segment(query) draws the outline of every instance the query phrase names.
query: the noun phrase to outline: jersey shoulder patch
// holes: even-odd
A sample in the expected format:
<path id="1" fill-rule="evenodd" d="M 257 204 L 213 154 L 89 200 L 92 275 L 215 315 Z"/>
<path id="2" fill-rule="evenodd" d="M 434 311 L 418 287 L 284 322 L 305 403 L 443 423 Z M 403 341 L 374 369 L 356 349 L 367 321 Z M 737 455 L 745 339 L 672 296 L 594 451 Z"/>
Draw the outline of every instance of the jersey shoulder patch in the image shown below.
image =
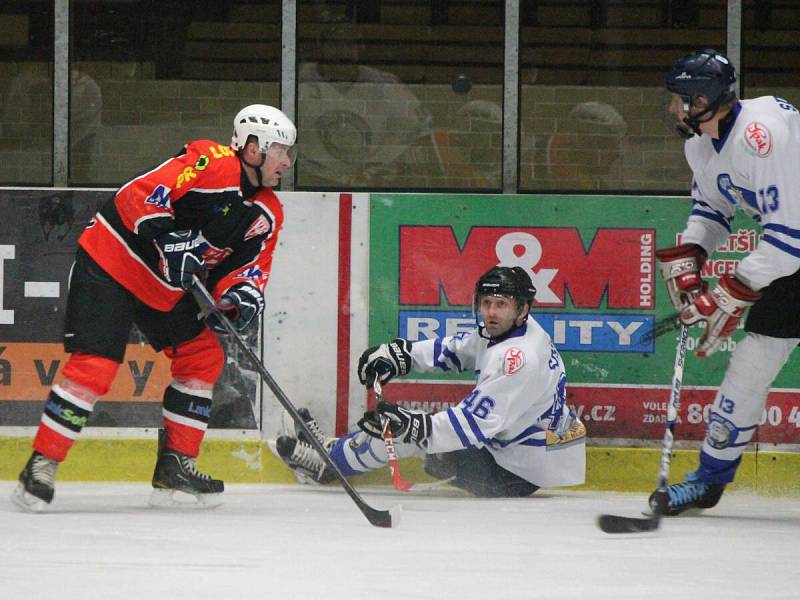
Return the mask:
<path id="1" fill-rule="evenodd" d="M 763 123 L 758 121 L 752 121 L 745 126 L 743 130 L 743 135 L 747 150 L 751 155 L 761 158 L 766 158 L 772 152 L 773 146 L 773 137 L 771 132 L 767 126 Z"/>
<path id="2" fill-rule="evenodd" d="M 258 236 L 266 236 L 272 231 L 272 225 L 271 223 L 264 214 L 259 214 L 244 234 L 244 241 L 245 241 Z"/>
<path id="3" fill-rule="evenodd" d="M 502 361 L 503 374 L 508 375 L 512 375 L 520 371 L 526 365 L 526 357 L 524 351 L 517 347 L 511 347 L 505 351 Z"/>

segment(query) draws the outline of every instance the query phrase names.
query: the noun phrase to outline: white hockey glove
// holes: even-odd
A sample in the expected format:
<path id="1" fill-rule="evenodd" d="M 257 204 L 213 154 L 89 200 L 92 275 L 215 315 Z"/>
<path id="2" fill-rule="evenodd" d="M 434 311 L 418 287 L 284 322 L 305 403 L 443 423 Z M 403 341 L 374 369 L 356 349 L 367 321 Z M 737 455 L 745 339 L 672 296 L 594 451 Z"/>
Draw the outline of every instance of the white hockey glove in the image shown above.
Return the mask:
<path id="1" fill-rule="evenodd" d="M 243 282 L 230 287 L 221 297 L 217 304 L 217 308 L 227 316 L 239 332 L 247 328 L 254 319 L 263 312 L 265 304 L 264 298 L 259 288 L 250 282 Z M 207 322 L 214 331 L 221 333 L 227 333 L 227 331 L 213 312 L 207 317 Z"/>
<path id="2" fill-rule="evenodd" d="M 413 443 L 421 447 L 425 447 L 432 428 L 431 414 L 423 411 L 409 410 L 381 400 L 377 406 L 377 411 L 384 419 L 388 419 L 393 438 L 405 443 Z M 358 422 L 358 426 L 367 434 L 378 439 L 382 439 L 382 429 L 380 419 L 375 411 L 367 411 Z"/>
<path id="3" fill-rule="evenodd" d="M 761 294 L 753 290 L 731 275 L 724 275 L 719 281 L 718 285 L 710 291 L 704 293 L 696 298 L 693 303 L 681 311 L 678 319 L 685 325 L 690 325 L 705 321 L 706 329 L 696 349 L 697 356 L 708 356 L 714 353 L 719 347 L 724 339 L 730 336 L 734 332 L 747 309 L 760 298 Z"/>
<path id="4" fill-rule="evenodd" d="M 701 277 L 700 271 L 707 257 L 705 250 L 697 244 L 685 244 L 675 247 L 660 249 L 655 252 L 658 263 L 659 272 L 665 283 L 669 298 L 675 309 L 680 311 L 688 306 L 701 294 L 705 291 L 707 286 Z"/>
<path id="5" fill-rule="evenodd" d="M 358 368 L 359 381 L 364 385 L 371 388 L 377 376 L 381 384 L 386 383 L 394 377 L 407 374 L 411 368 L 412 360 L 410 355 L 412 342 L 401 338 L 396 338 L 390 343 L 372 347 L 363 352 L 359 359 Z"/>
<path id="6" fill-rule="evenodd" d="M 189 290 L 193 284 L 193 275 L 202 273 L 205 268 L 203 254 L 206 247 L 205 239 L 199 231 L 183 230 L 161 234 L 153 241 L 159 255 L 159 269 L 164 280 L 185 290 Z"/>

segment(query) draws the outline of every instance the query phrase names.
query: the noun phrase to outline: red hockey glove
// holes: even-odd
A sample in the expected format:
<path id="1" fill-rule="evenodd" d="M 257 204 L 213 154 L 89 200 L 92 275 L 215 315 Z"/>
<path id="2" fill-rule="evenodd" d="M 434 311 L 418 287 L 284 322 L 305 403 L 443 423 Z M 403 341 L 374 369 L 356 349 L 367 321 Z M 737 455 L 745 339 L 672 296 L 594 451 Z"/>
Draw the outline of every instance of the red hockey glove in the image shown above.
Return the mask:
<path id="1" fill-rule="evenodd" d="M 724 275 L 719 281 L 718 285 L 710 291 L 704 293 L 696 298 L 693 303 L 681 311 L 679 318 L 684 325 L 691 325 L 704 321 L 707 329 L 701 338 L 696 350 L 697 356 L 707 356 L 713 354 L 719 347 L 723 340 L 733 333 L 746 310 L 760 298 L 761 294 L 753 290 L 731 275 Z"/>
<path id="2" fill-rule="evenodd" d="M 706 290 L 706 285 L 701 278 L 700 271 L 707 257 L 705 250 L 697 244 L 684 244 L 680 246 L 655 250 L 659 271 L 665 283 L 670 300 L 676 310 L 682 310 L 688 306 L 701 294 Z"/>

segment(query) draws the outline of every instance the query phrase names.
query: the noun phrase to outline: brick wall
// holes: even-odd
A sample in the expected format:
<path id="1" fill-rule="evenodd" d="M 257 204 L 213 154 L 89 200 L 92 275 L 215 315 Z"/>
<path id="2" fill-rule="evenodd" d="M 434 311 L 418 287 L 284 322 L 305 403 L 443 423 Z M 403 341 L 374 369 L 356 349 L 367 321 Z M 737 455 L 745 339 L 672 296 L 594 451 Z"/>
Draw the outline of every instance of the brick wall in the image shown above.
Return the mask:
<path id="1" fill-rule="evenodd" d="M 488 189 L 500 187 L 502 137 L 501 86 L 475 85 L 467 94 L 455 94 L 448 85 L 406 86 L 399 83 L 313 85 L 301 83 L 300 96 L 298 184 L 304 186 Z M 660 89 L 535 85 L 522 88 L 521 113 L 520 183 L 525 191 L 576 190 L 595 191 L 648 190 L 685 192 L 690 181 L 680 142 L 663 121 L 663 97 Z M 115 186 L 163 161 L 188 140 L 205 137 L 228 142 L 233 114 L 246 103 L 277 103 L 278 87 L 276 83 L 154 80 L 148 65 L 80 64 L 80 75 L 73 74 L 72 182 Z M 46 65 L 27 64 L 24 69 L 0 62 L 0 90 L 2 94 L 2 141 L 0 145 L 0 183 L 48 184 L 52 157 L 50 77 Z M 791 101 L 800 100 L 800 88 L 776 91 Z M 92 107 L 102 102 L 100 117 Z M 752 90 L 751 97 L 764 92 Z"/>

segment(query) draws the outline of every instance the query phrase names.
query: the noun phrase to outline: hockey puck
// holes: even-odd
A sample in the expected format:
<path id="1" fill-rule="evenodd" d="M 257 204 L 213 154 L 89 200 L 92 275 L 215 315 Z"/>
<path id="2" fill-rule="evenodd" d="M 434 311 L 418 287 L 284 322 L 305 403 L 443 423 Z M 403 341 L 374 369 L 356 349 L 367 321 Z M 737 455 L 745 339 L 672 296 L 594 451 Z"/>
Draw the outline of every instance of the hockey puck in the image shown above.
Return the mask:
<path id="1" fill-rule="evenodd" d="M 455 77 L 451 83 L 451 87 L 454 93 L 461 95 L 468 93 L 472 87 L 472 81 L 467 75 L 462 74 Z"/>
<path id="2" fill-rule="evenodd" d="M 669 505 L 669 496 L 666 490 L 658 490 L 653 493 L 649 501 L 650 507 L 654 515 L 665 515 Z"/>

